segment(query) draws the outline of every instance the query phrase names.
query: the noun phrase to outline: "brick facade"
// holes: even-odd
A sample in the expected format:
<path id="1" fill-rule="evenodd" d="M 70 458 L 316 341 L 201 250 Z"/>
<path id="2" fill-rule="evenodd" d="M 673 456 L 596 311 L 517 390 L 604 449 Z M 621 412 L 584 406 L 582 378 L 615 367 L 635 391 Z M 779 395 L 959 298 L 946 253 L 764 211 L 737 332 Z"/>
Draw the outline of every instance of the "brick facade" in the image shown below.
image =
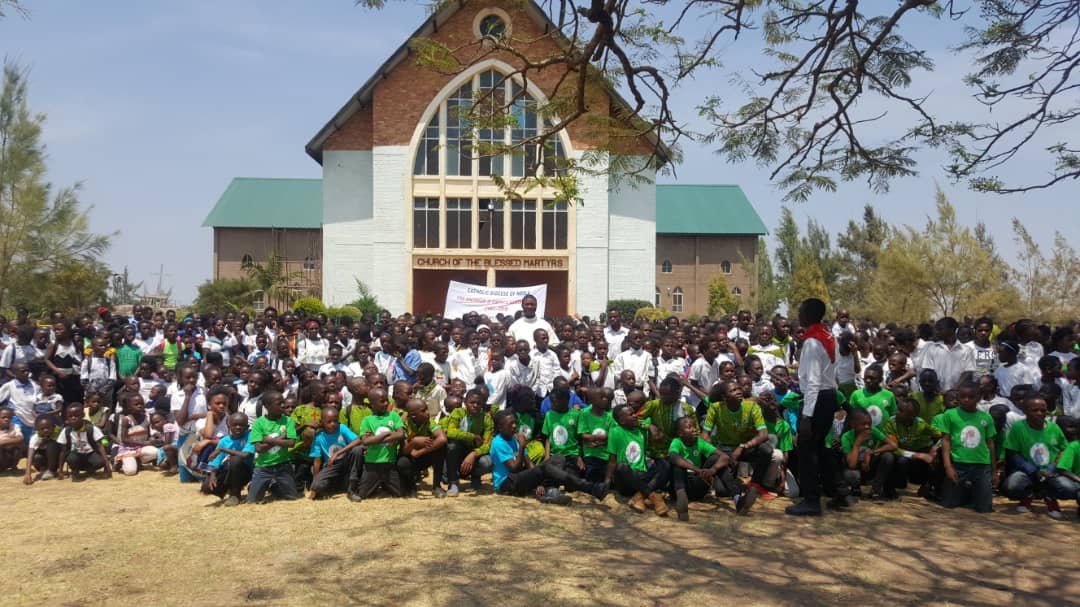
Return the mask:
<path id="1" fill-rule="evenodd" d="M 715 276 L 723 273 L 728 289 L 739 288 L 742 292 L 742 301 L 749 303 L 748 298 L 753 288 L 752 277 L 742 264 L 742 259 L 753 262 L 756 255 L 758 236 L 710 235 L 656 235 L 656 285 L 660 292 L 660 305 L 668 310 L 672 309 L 671 293 L 677 286 L 683 290 L 683 311 L 675 314 L 684 317 L 692 314 L 705 315 L 707 311 L 709 282 Z M 668 273 L 661 272 L 664 260 L 671 261 L 672 271 Z M 731 274 L 724 274 L 721 269 L 724 261 L 731 263 Z"/>

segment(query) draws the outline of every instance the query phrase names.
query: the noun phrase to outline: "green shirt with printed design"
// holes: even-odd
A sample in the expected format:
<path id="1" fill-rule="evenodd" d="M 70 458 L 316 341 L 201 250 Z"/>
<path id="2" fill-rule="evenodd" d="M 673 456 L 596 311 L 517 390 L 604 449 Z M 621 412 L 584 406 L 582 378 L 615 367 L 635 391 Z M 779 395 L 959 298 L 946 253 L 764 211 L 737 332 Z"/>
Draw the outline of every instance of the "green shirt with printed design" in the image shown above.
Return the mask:
<path id="1" fill-rule="evenodd" d="M 993 439 L 997 432 L 990 414 L 980 411 L 968 412 L 958 407 L 946 411 L 933 419 L 933 428 L 950 436 L 951 450 L 950 455 L 954 463 L 979 464 L 990 464 L 990 452 L 986 439 Z"/>
<path id="2" fill-rule="evenodd" d="M 711 403 L 706 414 L 704 425 L 704 430 L 710 433 L 713 444 L 725 448 L 734 449 L 740 444 L 753 438 L 758 431 L 767 428 L 759 404 L 748 400 L 743 400 L 736 411 L 731 411 L 724 402 Z"/>
<path id="3" fill-rule="evenodd" d="M 611 427 L 615 424 L 610 411 L 606 411 L 601 415 L 593 415 L 592 405 L 581 411 L 578 420 L 578 435 L 598 435 L 609 436 Z M 591 447 L 583 443 L 582 448 L 584 457 L 607 459 L 608 455 L 606 444 L 598 447 Z"/>
<path id="4" fill-rule="evenodd" d="M 468 415 L 466 407 L 462 406 L 454 410 L 441 424 L 449 439 L 468 443 L 480 456 L 489 453 L 493 432 L 493 424 L 491 416 L 481 412 L 475 415 Z M 477 447 L 474 441 L 474 436 L 482 436 L 481 445 Z"/>
<path id="5" fill-rule="evenodd" d="M 286 438 L 296 440 L 297 434 L 294 420 L 288 416 L 282 415 L 278 419 L 273 420 L 264 415 L 255 420 L 250 431 L 249 442 L 255 444 L 263 442 L 264 438 Z M 262 453 L 257 452 L 253 463 L 257 467 L 271 467 L 291 461 L 291 455 L 289 449 L 278 446 L 274 446 Z"/>
<path id="6" fill-rule="evenodd" d="M 395 412 L 389 411 L 383 415 L 372 414 L 364 418 L 358 435 L 362 437 L 368 434 L 378 436 L 397 431 L 403 427 L 402 418 Z M 400 442 L 390 444 L 376 444 L 366 446 L 364 457 L 365 463 L 396 463 Z"/>
<path id="7" fill-rule="evenodd" d="M 873 427 L 877 427 L 895 415 L 897 406 L 894 394 L 885 388 L 871 394 L 864 389 L 859 389 L 852 393 L 848 401 L 851 406 L 865 410 L 870 414 Z"/>
<path id="8" fill-rule="evenodd" d="M 631 469 L 643 472 L 647 472 L 646 459 L 646 446 L 645 437 L 646 431 L 641 428 L 633 430 L 628 430 L 617 424 L 613 424 L 608 436 L 607 453 L 615 457 L 617 463 L 626 463 Z"/>
<path id="9" fill-rule="evenodd" d="M 928 451 L 940 437 L 940 432 L 933 429 L 932 425 L 919 417 L 915 418 L 912 424 L 906 426 L 900 423 L 894 416 L 883 423 L 880 427 L 885 435 L 893 438 L 899 448 L 908 451 Z"/>
<path id="10" fill-rule="evenodd" d="M 661 436 L 660 440 L 650 444 L 648 448 L 648 455 L 654 459 L 662 459 L 667 457 L 666 447 L 676 436 L 676 424 L 680 418 L 689 417 L 694 420 L 695 428 L 697 424 L 694 408 L 682 400 L 671 404 L 665 404 L 657 398 L 646 403 L 638 414 L 639 419 L 649 418 L 652 424 L 660 430 Z"/>
<path id="11" fill-rule="evenodd" d="M 886 440 L 886 436 L 879 428 L 871 427 L 870 437 L 861 444 L 861 447 L 873 450 L 878 448 L 884 444 Z M 843 433 L 840 440 L 841 447 L 841 451 L 846 454 L 850 453 L 854 447 L 857 436 L 855 430 L 851 429 Z"/>
<path id="12" fill-rule="evenodd" d="M 701 468 L 706 459 L 716 451 L 716 447 L 699 437 L 694 440 L 693 446 L 688 446 L 681 438 L 677 438 L 672 441 L 669 447 L 669 454 L 675 454 L 690 462 L 696 467 Z"/>
<path id="13" fill-rule="evenodd" d="M 1064 434 L 1060 427 L 1055 422 L 1047 421 L 1041 430 L 1036 430 L 1031 427 L 1026 420 L 1020 420 L 1011 425 L 1003 445 L 1005 450 L 1017 452 L 1025 459 L 1043 471 L 1055 462 L 1066 446 L 1067 442 Z"/>
<path id="14" fill-rule="evenodd" d="M 784 418 L 779 418 L 774 422 L 770 422 L 766 421 L 765 425 L 769 438 L 773 445 L 773 448 L 786 453 L 794 450 L 793 436 L 790 425 Z"/>
<path id="15" fill-rule="evenodd" d="M 551 408 L 545 416 L 542 432 L 547 437 L 550 454 L 574 457 L 581 455 L 581 451 L 578 439 L 578 422 L 581 410 L 577 409 L 570 409 L 566 412 L 560 413 Z"/>

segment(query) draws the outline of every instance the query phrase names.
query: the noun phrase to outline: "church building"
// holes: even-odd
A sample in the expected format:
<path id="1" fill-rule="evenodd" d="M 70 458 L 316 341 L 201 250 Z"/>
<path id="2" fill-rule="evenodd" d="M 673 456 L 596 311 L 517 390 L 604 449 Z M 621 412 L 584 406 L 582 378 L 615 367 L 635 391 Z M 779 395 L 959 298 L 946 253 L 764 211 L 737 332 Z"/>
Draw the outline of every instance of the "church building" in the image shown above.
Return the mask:
<path id="1" fill-rule="evenodd" d="M 386 308 L 396 313 L 442 311 L 450 280 L 502 288 L 547 284 L 547 316 L 600 314 L 610 299 L 638 299 L 653 302 L 679 315 L 704 314 L 708 280 L 721 273 L 735 294 L 751 294 L 754 285 L 742 262 L 753 261 L 764 225 L 738 186 L 633 184 L 597 170 L 614 161 L 611 150 L 645 160 L 658 145 L 644 138 L 613 144 L 578 120 L 557 134 L 557 141 L 516 154 L 476 157 L 469 150 L 479 138 L 514 144 L 543 131 L 547 119 L 533 108 L 544 105 L 560 74 L 555 68 L 531 73 L 528 82 L 513 76 L 513 57 L 495 52 L 454 76 L 419 66 L 407 40 L 308 142 L 306 152 L 322 166 L 322 179 L 234 179 L 203 224 L 214 229 L 214 278 L 238 277 L 244 260 L 259 262 L 274 254 L 282 257 L 298 291 L 319 293 L 327 305 L 344 305 L 358 297 L 357 280 L 368 285 Z M 559 42 L 554 26 L 535 2 L 468 1 L 445 3 L 411 37 L 434 39 L 453 48 L 494 34 L 529 40 L 538 57 L 557 51 Z M 556 171 L 555 156 L 577 159 L 590 152 L 602 165 L 579 177 L 580 202 L 559 200 L 556 192 L 541 186 L 526 190 L 520 199 L 505 200 L 493 177 L 523 178 L 529 165 Z M 461 119 L 459 108 L 492 91 L 506 99 L 516 98 L 513 124 L 501 129 L 473 129 Z M 596 90 L 588 94 L 589 111 L 609 116 L 624 102 L 612 93 Z"/>

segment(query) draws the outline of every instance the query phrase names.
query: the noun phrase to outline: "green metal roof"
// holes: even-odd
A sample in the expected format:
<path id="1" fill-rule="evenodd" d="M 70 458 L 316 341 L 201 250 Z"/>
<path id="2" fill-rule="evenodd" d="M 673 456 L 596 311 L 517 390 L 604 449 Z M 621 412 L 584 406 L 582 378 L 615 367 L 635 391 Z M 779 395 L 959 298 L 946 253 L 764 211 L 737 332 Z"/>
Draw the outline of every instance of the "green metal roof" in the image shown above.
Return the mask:
<path id="1" fill-rule="evenodd" d="M 767 229 L 747 197 L 738 185 L 658 185 L 656 187 L 656 233 L 661 234 L 704 234 L 759 235 L 767 234 Z"/>
<path id="2" fill-rule="evenodd" d="M 203 227 L 282 228 L 320 228 L 322 223 L 322 210 L 323 204 L 321 179 L 238 178 L 234 178 L 204 221 Z"/>
<path id="3" fill-rule="evenodd" d="M 234 178 L 202 225 L 208 227 L 267 228 L 320 228 L 322 221 L 322 185 L 319 179 Z M 656 231 L 660 234 L 727 234 L 762 235 L 767 233 L 766 227 L 739 186 L 735 185 L 658 185 L 656 189 Z"/>

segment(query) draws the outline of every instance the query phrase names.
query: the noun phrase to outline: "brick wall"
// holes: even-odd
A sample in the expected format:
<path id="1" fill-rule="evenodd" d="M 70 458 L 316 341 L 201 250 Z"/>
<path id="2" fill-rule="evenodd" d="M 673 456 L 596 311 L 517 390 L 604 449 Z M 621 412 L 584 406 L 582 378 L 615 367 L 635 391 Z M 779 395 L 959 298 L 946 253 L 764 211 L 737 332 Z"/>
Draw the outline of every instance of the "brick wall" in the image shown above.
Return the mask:
<path id="1" fill-rule="evenodd" d="M 757 236 L 705 235 L 657 235 L 655 268 L 656 286 L 661 290 L 661 306 L 670 310 L 672 306 L 670 291 L 677 287 L 682 288 L 684 295 L 684 310 L 678 315 L 707 314 L 708 284 L 713 277 L 722 273 L 722 264 L 725 260 L 731 263 L 731 274 L 724 276 L 729 290 L 739 286 L 743 294 L 742 301 L 749 303 L 749 298 L 752 288 L 752 278 L 741 263 L 740 251 L 745 259 L 751 262 L 756 258 Z M 662 273 L 662 263 L 669 259 L 672 264 L 672 273 Z"/>

